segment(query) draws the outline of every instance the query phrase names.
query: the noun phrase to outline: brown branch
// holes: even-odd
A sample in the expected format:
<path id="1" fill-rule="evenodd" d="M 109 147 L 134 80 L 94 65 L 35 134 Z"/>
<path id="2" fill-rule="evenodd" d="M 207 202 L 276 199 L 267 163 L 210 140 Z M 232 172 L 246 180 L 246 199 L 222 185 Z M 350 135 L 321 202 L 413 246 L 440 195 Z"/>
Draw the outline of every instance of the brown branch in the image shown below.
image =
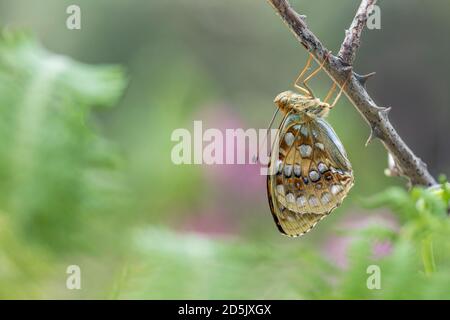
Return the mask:
<path id="1" fill-rule="evenodd" d="M 400 174 L 409 179 L 411 184 L 429 186 L 436 184 L 436 181 L 428 171 L 425 163 L 415 155 L 398 134 L 388 119 L 389 108 L 384 108 L 377 106 L 364 87 L 365 82 L 371 74 L 362 77 L 351 70 L 356 50 L 359 46 L 361 33 L 367 19 L 367 11 L 373 0 L 363 0 L 342 46 L 340 58 L 330 54 L 320 41 L 308 28 L 303 17 L 293 10 L 287 0 L 268 0 L 280 16 L 304 47 L 313 54 L 316 61 L 321 62 L 325 59 L 324 69 L 335 83 L 342 84 L 347 79 L 349 79 L 344 89 L 345 94 L 371 127 L 371 134 L 368 142 L 377 137 L 394 159 Z"/>
<path id="2" fill-rule="evenodd" d="M 346 35 L 344 40 L 339 51 L 338 56 L 343 62 L 351 66 L 355 58 L 356 52 L 360 45 L 361 39 L 361 35 L 368 18 L 369 10 L 376 2 L 376 0 L 363 0 L 360 5 L 355 16 L 350 28 L 346 31 Z"/>

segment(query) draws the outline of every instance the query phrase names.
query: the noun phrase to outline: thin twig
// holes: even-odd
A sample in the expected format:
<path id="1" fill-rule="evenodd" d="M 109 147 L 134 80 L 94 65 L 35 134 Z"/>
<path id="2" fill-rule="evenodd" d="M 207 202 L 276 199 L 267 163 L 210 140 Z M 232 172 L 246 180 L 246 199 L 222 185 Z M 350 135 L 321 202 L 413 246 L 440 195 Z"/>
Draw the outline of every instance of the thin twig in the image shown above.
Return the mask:
<path id="1" fill-rule="evenodd" d="M 362 32 L 366 24 L 370 8 L 372 8 L 376 1 L 377 0 L 363 0 L 360 5 L 355 16 L 350 28 L 346 31 L 346 35 L 339 52 L 338 55 L 343 62 L 349 65 L 352 65 L 355 58 L 356 52 L 360 45 Z"/>
<path id="2" fill-rule="evenodd" d="M 436 184 L 436 181 L 428 171 L 425 163 L 412 152 L 393 127 L 388 118 L 389 108 L 378 107 L 364 87 L 366 81 L 373 73 L 363 76 L 356 74 L 352 69 L 355 52 L 359 45 L 361 33 L 367 18 L 367 11 L 375 1 L 371 0 L 363 0 L 359 8 L 341 49 L 342 58 L 330 54 L 320 41 L 308 28 L 302 16 L 292 9 L 287 0 L 268 0 L 300 42 L 314 57 L 319 63 L 326 59 L 324 68 L 333 81 L 339 84 L 344 83 L 346 79 L 350 79 L 344 89 L 345 94 L 371 127 L 371 133 L 368 143 L 374 138 L 380 139 L 382 143 L 394 159 L 400 174 L 408 179 L 412 185 L 419 185 L 430 186 Z"/>

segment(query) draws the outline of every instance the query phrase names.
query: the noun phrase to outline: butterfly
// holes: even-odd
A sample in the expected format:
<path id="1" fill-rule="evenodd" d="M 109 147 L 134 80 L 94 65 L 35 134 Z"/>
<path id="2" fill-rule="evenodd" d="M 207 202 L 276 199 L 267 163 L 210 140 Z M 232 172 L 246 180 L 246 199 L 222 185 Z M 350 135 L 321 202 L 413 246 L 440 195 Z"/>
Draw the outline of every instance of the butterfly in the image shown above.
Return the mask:
<path id="1" fill-rule="evenodd" d="M 334 209 L 340 205 L 352 187 L 354 182 L 352 167 L 342 143 L 329 123 L 324 120 L 339 98 L 345 85 L 341 86 L 341 90 L 331 105 L 326 102 L 336 87 L 336 82 L 323 102 L 316 97 L 306 83 L 324 66 L 325 58 L 321 65 L 302 82 L 304 87 L 297 85 L 299 80 L 309 68 L 312 58 L 312 54 L 305 67 L 297 79 L 294 85 L 301 93 L 289 91 L 281 92 L 273 101 L 284 114 L 271 152 L 267 180 L 267 189 L 269 204 L 275 222 L 280 232 L 288 236 L 295 237 L 300 236 L 308 232 L 321 220 L 331 213 Z"/>

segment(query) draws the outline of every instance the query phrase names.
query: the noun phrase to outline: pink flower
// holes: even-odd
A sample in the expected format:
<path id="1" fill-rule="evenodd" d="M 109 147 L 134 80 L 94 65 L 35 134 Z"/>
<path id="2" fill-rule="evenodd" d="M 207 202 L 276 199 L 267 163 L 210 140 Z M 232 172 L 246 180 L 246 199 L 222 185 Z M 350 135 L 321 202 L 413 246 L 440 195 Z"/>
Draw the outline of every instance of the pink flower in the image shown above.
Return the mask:
<path id="1" fill-rule="evenodd" d="M 379 225 L 390 229 L 394 231 L 398 231 L 398 224 L 394 216 L 386 212 L 379 212 L 377 215 L 372 212 L 364 213 L 360 212 L 356 214 L 351 214 L 346 217 L 339 228 L 346 230 L 353 230 L 362 229 L 371 225 Z M 328 238 L 324 246 L 325 254 L 338 266 L 344 269 L 348 267 L 348 251 L 353 241 L 355 240 L 355 236 L 347 235 L 338 235 L 336 234 Z M 382 241 L 374 240 L 372 244 L 372 252 L 370 253 L 375 260 L 380 259 L 390 254 L 392 250 L 392 244 L 388 241 Z"/>
<path id="2" fill-rule="evenodd" d="M 386 241 L 376 241 L 373 245 L 373 258 L 376 260 L 380 259 L 388 255 L 392 252 L 392 245 L 390 241 L 384 240 Z"/>
<path id="3" fill-rule="evenodd" d="M 203 212 L 189 215 L 185 221 L 179 226 L 182 231 L 194 232 L 203 234 L 214 237 L 218 236 L 231 235 L 235 233 L 236 229 L 233 222 L 235 220 L 228 219 L 226 213 L 220 210 L 214 209 L 216 210 L 207 210 Z"/>
<path id="4" fill-rule="evenodd" d="M 260 175 L 260 165 L 253 163 L 252 160 L 253 155 L 249 155 L 249 147 L 247 143 L 244 149 L 239 150 L 236 141 L 231 143 L 225 139 L 226 129 L 235 129 L 242 128 L 244 131 L 248 129 L 248 125 L 233 112 L 231 107 L 224 105 L 213 105 L 204 108 L 199 119 L 203 120 L 203 132 L 209 128 L 219 129 L 224 137 L 223 152 L 224 163 L 226 158 L 227 154 L 234 154 L 235 158 L 238 152 L 246 154 L 246 164 L 222 164 L 204 165 L 202 167 L 206 182 L 209 186 L 208 189 L 215 189 L 222 194 L 229 193 L 239 197 L 253 197 L 257 195 L 265 193 L 265 176 Z"/>

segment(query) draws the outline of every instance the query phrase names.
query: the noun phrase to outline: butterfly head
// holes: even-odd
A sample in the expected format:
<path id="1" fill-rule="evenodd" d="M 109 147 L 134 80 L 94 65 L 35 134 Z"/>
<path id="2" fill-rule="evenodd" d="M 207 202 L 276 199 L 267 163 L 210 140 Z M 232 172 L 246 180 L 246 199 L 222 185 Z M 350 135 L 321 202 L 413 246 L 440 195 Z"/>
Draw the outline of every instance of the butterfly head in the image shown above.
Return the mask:
<path id="1" fill-rule="evenodd" d="M 274 100 L 274 102 L 283 113 L 287 113 L 293 110 L 305 113 L 309 116 L 314 118 L 317 117 L 325 117 L 328 113 L 330 109 L 330 105 L 328 103 L 324 102 L 317 98 L 314 98 L 300 94 L 290 91 L 284 91 L 277 96 Z"/>

